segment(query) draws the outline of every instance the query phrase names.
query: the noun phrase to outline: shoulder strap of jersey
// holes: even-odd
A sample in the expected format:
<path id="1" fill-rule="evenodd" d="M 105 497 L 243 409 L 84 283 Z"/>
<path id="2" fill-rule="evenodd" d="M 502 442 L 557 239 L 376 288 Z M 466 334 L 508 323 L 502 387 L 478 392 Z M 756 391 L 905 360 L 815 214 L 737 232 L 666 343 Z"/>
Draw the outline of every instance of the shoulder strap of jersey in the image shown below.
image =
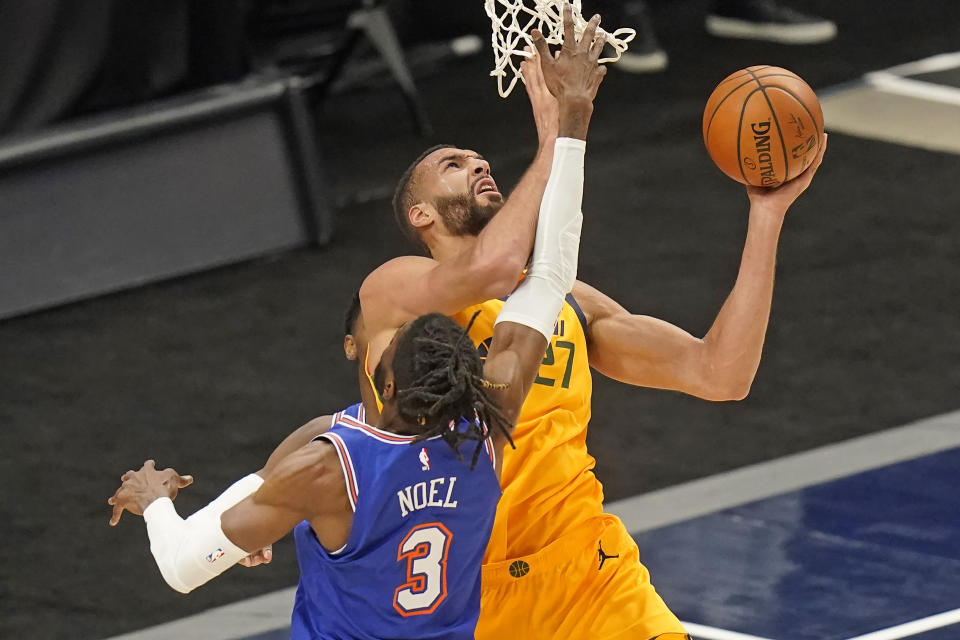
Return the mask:
<path id="1" fill-rule="evenodd" d="M 326 440 L 332 444 L 337 453 L 343 473 L 348 496 L 352 509 L 355 513 L 358 497 L 359 499 L 359 490 L 356 471 L 354 466 L 352 457 L 346 442 L 338 433 L 329 431 L 314 438 L 313 441 L 322 440 Z M 334 427 L 338 424 L 335 420 Z"/>

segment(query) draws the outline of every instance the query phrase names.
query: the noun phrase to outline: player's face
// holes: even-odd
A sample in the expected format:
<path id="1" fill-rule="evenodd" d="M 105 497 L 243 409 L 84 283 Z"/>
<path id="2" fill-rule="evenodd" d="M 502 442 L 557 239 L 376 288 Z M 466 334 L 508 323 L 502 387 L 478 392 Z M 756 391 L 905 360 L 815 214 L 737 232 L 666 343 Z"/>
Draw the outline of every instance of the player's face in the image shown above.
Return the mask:
<path id="1" fill-rule="evenodd" d="M 447 230 L 453 235 L 477 235 L 503 206 L 504 199 L 490 173 L 490 167 L 486 160 L 475 151 L 450 148 L 443 148 L 426 157 L 420 166 L 420 180 L 423 199 L 435 207 Z"/>

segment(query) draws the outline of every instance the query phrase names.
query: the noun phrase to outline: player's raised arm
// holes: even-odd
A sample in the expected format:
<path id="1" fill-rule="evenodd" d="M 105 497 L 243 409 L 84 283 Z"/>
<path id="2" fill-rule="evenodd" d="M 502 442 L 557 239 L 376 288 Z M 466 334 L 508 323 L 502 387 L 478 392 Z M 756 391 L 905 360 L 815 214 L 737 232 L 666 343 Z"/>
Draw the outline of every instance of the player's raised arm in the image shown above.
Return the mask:
<path id="1" fill-rule="evenodd" d="M 737 280 L 709 331 L 702 339 L 659 319 L 632 314 L 604 294 L 582 283 L 577 283 L 573 293 L 586 316 L 590 364 L 604 375 L 633 385 L 675 390 L 706 399 L 718 401 L 743 399 L 748 394 L 759 365 L 772 302 L 777 245 L 787 210 L 809 185 L 822 161 L 827 142 L 825 135 L 818 156 L 804 174 L 774 189 L 748 187 L 750 206 L 748 231 Z"/>
<path id="2" fill-rule="evenodd" d="M 542 201 L 532 261 L 527 276 L 506 302 L 496 321 L 492 344 L 484 368 L 484 378 L 495 385 L 491 392 L 501 413 L 511 424 L 515 423 L 523 402 L 535 377 L 566 296 L 575 283 L 582 221 L 581 207 L 583 191 L 584 155 L 588 122 L 560 122 L 561 137 L 556 141 L 551 176 Z M 538 51 L 546 86 L 560 99 L 565 91 L 572 92 L 570 85 L 559 82 L 558 76 L 573 68 L 580 70 L 582 95 L 593 96 L 606 70 L 596 62 L 603 47 L 603 38 L 594 39 L 598 18 L 591 20 L 579 43 L 574 39 L 569 4 L 565 8 L 565 42 L 558 59 L 551 55 L 541 34 L 535 31 L 533 35 Z M 500 450 L 507 438 L 501 437 L 494 442 Z"/>
<path id="3" fill-rule="evenodd" d="M 500 195 L 489 174 L 489 166 L 476 152 L 445 147 L 431 152 L 412 168 L 397 192 L 395 209 L 403 230 L 427 244 L 433 258 L 404 257 L 390 261 L 373 272 L 365 281 L 359 293 L 370 336 L 370 367 L 374 366 L 398 326 L 428 312 L 453 314 L 470 305 L 509 294 L 515 287 L 530 254 L 539 209 L 553 157 L 542 148 L 532 167 L 496 215 L 483 213 L 495 209 Z M 557 135 L 583 139 L 593 112 L 592 102 L 606 69 L 583 64 L 590 53 L 589 49 L 555 59 L 548 52 L 549 82 L 533 84 L 528 92 L 535 110 L 558 113 Z M 552 134 L 549 127 L 537 126 L 548 140 Z M 555 95 L 556 103 L 546 99 L 545 86 Z M 598 17 L 587 28 L 595 34 Z M 568 52 L 577 50 L 574 42 Z"/>

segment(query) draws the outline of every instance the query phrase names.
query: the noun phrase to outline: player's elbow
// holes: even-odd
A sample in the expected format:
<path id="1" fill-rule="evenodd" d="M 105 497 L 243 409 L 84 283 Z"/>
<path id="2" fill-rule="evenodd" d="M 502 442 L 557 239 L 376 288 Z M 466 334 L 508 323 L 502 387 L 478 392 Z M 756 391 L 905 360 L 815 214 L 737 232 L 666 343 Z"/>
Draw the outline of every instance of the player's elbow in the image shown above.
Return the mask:
<path id="1" fill-rule="evenodd" d="M 167 581 L 168 586 L 175 591 L 182 594 L 189 594 L 194 588 L 185 585 L 169 581 Z"/>
<path id="2" fill-rule="evenodd" d="M 197 585 L 192 585 L 181 579 L 178 568 L 173 562 L 168 559 L 157 559 L 157 564 L 163 578 L 167 585 L 173 590 L 182 594 L 189 594 Z"/>
<path id="3" fill-rule="evenodd" d="M 750 392 L 752 385 L 752 377 L 748 379 L 725 378 L 721 379 L 715 379 L 707 383 L 701 397 L 708 400 L 718 402 L 726 402 L 741 401 L 747 398 Z"/>
<path id="4" fill-rule="evenodd" d="M 741 401 L 747 398 L 750 392 L 751 386 L 752 385 L 749 383 L 732 386 L 725 390 L 720 401 L 725 401 L 729 402 L 734 401 Z"/>

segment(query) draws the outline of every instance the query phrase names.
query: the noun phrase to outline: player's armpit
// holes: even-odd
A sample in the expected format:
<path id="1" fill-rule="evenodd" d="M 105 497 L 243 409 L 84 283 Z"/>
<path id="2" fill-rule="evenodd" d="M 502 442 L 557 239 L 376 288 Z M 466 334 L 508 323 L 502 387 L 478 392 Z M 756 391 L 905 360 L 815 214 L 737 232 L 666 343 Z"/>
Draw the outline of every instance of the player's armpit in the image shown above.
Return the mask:
<path id="1" fill-rule="evenodd" d="M 704 341 L 669 323 L 652 317 L 632 314 L 610 298 L 592 287 L 578 281 L 572 292 L 587 320 L 588 357 L 590 365 L 605 376 L 632 385 L 678 391 L 704 399 L 717 401 L 738 399 L 736 393 L 727 389 L 721 375 L 715 375 L 715 365 L 710 361 Z"/>
<path id="2" fill-rule="evenodd" d="M 340 462 L 332 444 L 323 440 L 309 443 L 286 457 L 269 472 L 265 473 L 263 483 L 258 491 L 222 514 L 221 523 L 224 534 L 237 546 L 248 551 L 260 549 L 275 542 L 291 531 L 300 522 L 306 520 L 329 522 L 337 533 L 345 528 L 348 532 L 352 516 Z M 325 542 L 323 531 L 316 531 L 321 542 Z"/>

